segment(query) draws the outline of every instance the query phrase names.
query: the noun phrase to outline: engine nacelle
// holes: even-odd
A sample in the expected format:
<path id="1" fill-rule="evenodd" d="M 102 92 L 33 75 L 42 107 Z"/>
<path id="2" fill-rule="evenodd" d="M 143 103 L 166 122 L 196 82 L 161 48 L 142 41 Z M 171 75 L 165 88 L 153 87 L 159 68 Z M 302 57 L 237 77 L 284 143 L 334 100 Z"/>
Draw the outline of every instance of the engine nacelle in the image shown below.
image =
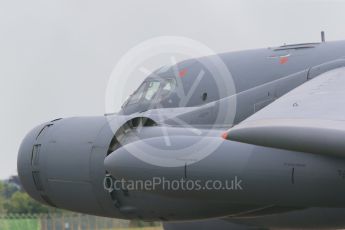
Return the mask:
<path id="1" fill-rule="evenodd" d="M 110 177 L 105 168 L 104 163 L 105 158 L 123 145 L 139 139 L 152 138 L 162 135 L 162 127 L 156 125 L 154 119 L 131 116 L 116 115 L 108 117 L 79 117 L 56 120 L 43 124 L 35 128 L 26 136 L 21 145 L 18 158 L 18 172 L 24 188 L 30 196 L 40 202 L 56 207 L 78 212 L 101 216 L 129 219 L 162 220 L 172 220 L 195 219 L 202 217 L 218 216 L 226 210 L 228 205 L 222 201 L 215 203 L 211 201 L 188 200 L 182 197 L 172 198 L 153 193 L 149 193 L 141 191 L 129 191 L 118 190 L 110 191 L 105 189 L 106 178 Z M 169 135 L 194 135 L 189 131 L 180 128 L 166 127 L 163 129 L 169 129 Z M 136 126 L 145 126 L 140 133 L 135 131 Z M 115 180 L 117 175 L 111 175 Z M 217 131 L 214 135 L 219 136 Z"/>
<path id="2" fill-rule="evenodd" d="M 110 143 L 114 135 L 109 125 L 106 117 L 77 117 L 72 118 L 57 120 L 41 125 L 32 130 L 25 138 L 22 143 L 19 151 L 18 162 L 18 172 L 24 188 L 29 194 L 32 197 L 38 201 L 53 206 L 79 212 L 103 216 L 109 216 L 124 217 L 114 205 L 110 196 L 103 188 L 103 180 L 106 174 L 103 163 L 108 151 Z"/>

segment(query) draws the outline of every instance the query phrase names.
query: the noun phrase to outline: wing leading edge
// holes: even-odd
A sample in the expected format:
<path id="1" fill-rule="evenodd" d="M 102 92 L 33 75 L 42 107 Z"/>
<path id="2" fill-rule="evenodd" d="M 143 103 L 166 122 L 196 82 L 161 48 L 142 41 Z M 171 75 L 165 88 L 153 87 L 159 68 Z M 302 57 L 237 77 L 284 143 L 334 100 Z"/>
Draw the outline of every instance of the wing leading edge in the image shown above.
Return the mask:
<path id="1" fill-rule="evenodd" d="M 226 138 L 230 140 L 263 146 L 289 150 L 345 157 L 345 68 L 340 68 L 328 72 L 321 75 L 298 87 L 239 124 L 228 131 Z"/>

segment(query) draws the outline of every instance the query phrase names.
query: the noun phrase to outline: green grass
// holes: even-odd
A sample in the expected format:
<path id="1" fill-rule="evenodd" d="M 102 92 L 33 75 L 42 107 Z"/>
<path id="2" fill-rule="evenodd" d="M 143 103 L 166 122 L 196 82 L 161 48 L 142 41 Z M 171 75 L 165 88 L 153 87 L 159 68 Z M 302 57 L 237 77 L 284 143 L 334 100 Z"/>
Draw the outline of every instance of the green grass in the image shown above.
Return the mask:
<path id="1" fill-rule="evenodd" d="M 41 228 L 40 224 L 38 219 L 32 218 L 34 219 L 26 218 L 21 219 L 17 218 L 0 218 L 0 230 L 40 230 Z M 133 228 L 135 227 L 125 228 L 116 228 L 110 229 L 112 230 L 162 230 L 162 226 L 159 226 L 155 227 L 141 227 Z M 108 227 L 107 230 L 110 230 Z M 55 228 L 58 229 L 60 228 Z M 103 228 L 98 228 L 101 229 Z"/>
<path id="2" fill-rule="evenodd" d="M 0 219 L 0 229 L 3 230 L 39 230 L 40 228 L 39 223 L 37 219 Z"/>
<path id="3" fill-rule="evenodd" d="M 120 228 L 115 230 L 161 230 L 164 228 L 160 227 L 144 227 L 142 228 Z"/>

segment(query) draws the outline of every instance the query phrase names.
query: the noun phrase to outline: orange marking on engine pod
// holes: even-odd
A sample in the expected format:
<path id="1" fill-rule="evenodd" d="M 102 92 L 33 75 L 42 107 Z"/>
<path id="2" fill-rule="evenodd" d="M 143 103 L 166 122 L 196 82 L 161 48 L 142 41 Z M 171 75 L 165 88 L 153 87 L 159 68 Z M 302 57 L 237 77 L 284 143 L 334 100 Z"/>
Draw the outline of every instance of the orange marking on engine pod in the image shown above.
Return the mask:
<path id="1" fill-rule="evenodd" d="M 187 73 L 187 69 L 182 69 L 179 73 L 179 77 L 181 78 L 185 76 Z"/>
<path id="2" fill-rule="evenodd" d="M 228 138 L 228 134 L 229 133 L 225 132 L 220 136 L 224 139 L 227 140 Z"/>

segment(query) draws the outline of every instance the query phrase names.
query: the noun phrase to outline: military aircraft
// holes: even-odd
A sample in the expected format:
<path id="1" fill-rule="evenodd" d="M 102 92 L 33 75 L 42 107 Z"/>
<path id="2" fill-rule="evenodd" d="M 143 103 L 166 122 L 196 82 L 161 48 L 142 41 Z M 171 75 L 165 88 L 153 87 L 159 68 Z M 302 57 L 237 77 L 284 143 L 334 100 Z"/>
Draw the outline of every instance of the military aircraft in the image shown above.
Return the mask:
<path id="1" fill-rule="evenodd" d="M 171 66 L 165 66 L 150 74 L 124 104 L 118 113 L 92 117 L 78 117 L 58 119 L 40 125 L 29 132 L 21 144 L 18 157 L 18 172 L 25 189 L 31 197 L 44 204 L 78 212 L 108 217 L 149 221 L 162 221 L 165 229 L 330 229 L 345 228 L 345 103 L 345 41 L 298 44 L 202 57 L 183 61 Z"/>

